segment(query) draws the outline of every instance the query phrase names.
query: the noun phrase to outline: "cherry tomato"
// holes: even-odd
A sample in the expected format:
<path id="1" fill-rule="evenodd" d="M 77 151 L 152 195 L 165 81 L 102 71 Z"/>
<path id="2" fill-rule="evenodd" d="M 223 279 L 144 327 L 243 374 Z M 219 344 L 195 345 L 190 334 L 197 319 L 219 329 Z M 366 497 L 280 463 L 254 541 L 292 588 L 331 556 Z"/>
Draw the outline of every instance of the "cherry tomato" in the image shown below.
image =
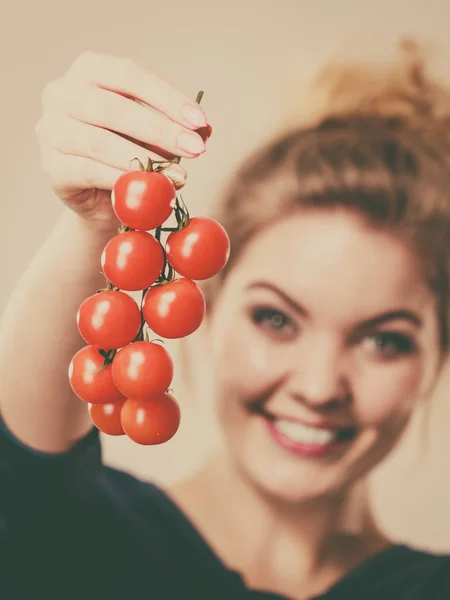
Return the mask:
<path id="1" fill-rule="evenodd" d="M 104 274 L 114 286 L 127 291 L 133 291 L 142 290 L 152 285 L 160 275 L 164 266 L 164 252 L 160 244 L 151 234 L 140 231 L 129 231 L 115 236 L 107 243 L 102 254 L 101 262 Z"/>
<path id="2" fill-rule="evenodd" d="M 165 285 L 157 286 L 149 289 L 145 296 L 143 306 L 143 316 L 148 325 L 157 335 L 167 338 L 180 338 L 191 334 L 201 325 L 205 312 L 205 298 L 199 287 L 189 279 L 182 278 Z"/>
<path id="3" fill-rule="evenodd" d="M 141 317 L 138 305 L 128 294 L 118 291 L 102 291 L 88 298 L 81 304 L 77 316 L 77 322 L 80 333 L 87 343 L 94 346 L 105 350 L 116 349 L 129 344 L 136 336 L 140 328 Z"/>
<path id="4" fill-rule="evenodd" d="M 138 401 L 134 399 L 128 399 L 124 405 L 121 414 L 121 420 L 122 426 L 128 437 L 138 444 L 145 445 L 155 445 L 164 443 L 173 437 L 179 428 L 181 415 L 178 403 L 171 394 L 166 393 L 154 397 L 145 401 Z"/>
<path id="5" fill-rule="evenodd" d="M 107 365 L 100 373 L 99 371 L 104 362 L 104 358 L 100 354 L 97 349 L 92 346 L 86 346 L 76 353 L 69 365 L 69 382 L 75 394 L 82 400 L 94 404 L 98 404 L 112 402 L 125 398 L 114 385 L 112 377 L 112 365 Z"/>
<path id="6" fill-rule="evenodd" d="M 166 248 L 167 259 L 176 272 L 189 279 L 198 280 L 209 279 L 219 272 L 227 263 L 230 251 L 230 240 L 224 228 L 215 220 L 208 218 L 196 218 L 191 219 L 186 227 L 182 230 L 171 233 L 167 239 Z"/>
<path id="7" fill-rule="evenodd" d="M 112 373 L 114 384 L 126 397 L 144 400 L 154 395 L 164 393 L 169 387 L 173 377 L 173 361 L 166 349 L 157 343 L 141 341 L 130 344 L 119 350 L 114 358 L 112 365 Z"/>
<path id="8" fill-rule="evenodd" d="M 175 188 L 171 181 L 164 175 L 156 172 L 136 171 L 130 171 L 120 176 L 116 182 L 112 194 L 112 204 L 115 214 L 122 223 L 133 229 L 144 231 L 155 229 L 164 223 L 172 213 L 176 196 Z"/>
<path id="9" fill-rule="evenodd" d="M 92 422 L 97 428 L 104 433 L 115 436 L 126 435 L 121 423 L 121 411 L 124 404 L 125 400 L 118 401 L 104 404 L 89 404 L 89 408 L 88 408 Z"/>

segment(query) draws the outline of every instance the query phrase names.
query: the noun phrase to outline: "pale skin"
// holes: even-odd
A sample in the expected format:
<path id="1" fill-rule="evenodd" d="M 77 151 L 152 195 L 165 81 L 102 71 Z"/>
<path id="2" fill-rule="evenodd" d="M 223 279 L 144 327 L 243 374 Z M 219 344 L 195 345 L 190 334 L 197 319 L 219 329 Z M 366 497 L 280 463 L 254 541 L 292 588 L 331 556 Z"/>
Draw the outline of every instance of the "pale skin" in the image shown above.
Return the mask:
<path id="1" fill-rule="evenodd" d="M 247 247 L 229 274 L 209 318 L 208 334 L 217 391 L 217 413 L 224 433 L 218 450 L 201 473 L 171 491 L 179 503 L 187 506 L 199 529 L 229 566 L 244 573 L 248 586 L 280 592 L 291 598 L 307 598 L 321 593 L 363 560 L 391 544 L 375 527 L 365 491 L 366 475 L 387 455 L 400 438 L 416 405 L 433 387 L 439 363 L 438 332 L 434 298 L 424 283 L 414 256 L 404 244 L 389 234 L 373 231 L 354 215 L 345 211 L 312 212 L 298 212 L 262 231 Z M 357 434 L 346 450 L 328 458 L 312 458 L 295 455 L 276 445 L 268 434 L 264 417 L 250 409 L 256 402 L 273 416 L 309 424 L 324 418 L 339 427 L 355 427 Z"/>
<path id="2" fill-rule="evenodd" d="M 227 565 L 240 571 L 249 586 L 301 599 L 322 593 L 358 563 L 390 544 L 373 525 L 363 492 L 365 477 L 399 440 L 417 402 L 433 387 L 438 363 L 438 328 L 433 297 L 425 285 L 413 253 L 399 240 L 386 233 L 374 231 L 353 214 L 338 212 L 293 214 L 263 231 L 248 244 L 227 278 L 206 325 L 217 389 L 216 406 L 223 433 L 218 449 L 203 471 L 169 491 Z M 53 452 L 66 451 L 91 428 L 86 408 L 72 393 L 67 380 L 67 367 L 74 353 L 83 345 L 76 328 L 75 315 L 81 301 L 104 284 L 97 267 L 102 247 L 118 228 L 110 206 L 110 191 L 119 174 L 128 170 L 130 157 L 146 158 L 149 147 L 166 156 L 194 158 L 205 151 L 205 143 L 195 130 L 208 124 L 203 110 L 152 71 L 119 58 L 88 53 L 78 59 L 65 76 L 45 89 L 43 116 L 37 128 L 44 168 L 55 191 L 68 208 L 20 281 L 4 313 L 0 335 L 0 410 L 7 425 L 18 438 L 35 449 Z M 268 432 L 266 416 L 250 410 L 256 402 L 274 419 L 307 422 L 325 418 L 336 427 L 354 428 L 355 436 L 340 452 L 323 458 L 299 456 L 278 445 Z M 351 534 L 341 528 L 343 511 L 350 508 L 354 518 L 363 517 Z M 404 314 L 375 324 L 369 321 L 395 310 Z M 194 120 L 192 109 L 199 110 L 197 122 L 188 124 L 183 114 Z M 184 183 L 186 174 L 180 166 L 176 174 Z M 198 144 L 187 149 L 186 135 Z M 27 345 L 18 343 L 27 333 Z"/>

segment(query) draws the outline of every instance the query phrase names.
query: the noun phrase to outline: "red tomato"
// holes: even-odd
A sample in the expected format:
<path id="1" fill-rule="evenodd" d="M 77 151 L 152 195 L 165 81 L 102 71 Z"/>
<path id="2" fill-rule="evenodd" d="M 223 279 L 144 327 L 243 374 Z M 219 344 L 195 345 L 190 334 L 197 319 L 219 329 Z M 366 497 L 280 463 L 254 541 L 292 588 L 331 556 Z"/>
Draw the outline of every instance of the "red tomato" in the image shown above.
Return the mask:
<path id="1" fill-rule="evenodd" d="M 89 404 L 89 411 L 92 422 L 97 428 L 104 433 L 115 436 L 122 435 L 126 435 L 121 423 L 121 410 L 126 400 L 123 400 L 114 402 L 105 404 Z"/>
<path id="2" fill-rule="evenodd" d="M 116 349 L 129 344 L 136 336 L 141 326 L 141 317 L 139 308 L 135 301 L 128 294 L 118 291 L 102 291 L 86 299 L 81 305 L 77 315 L 77 322 L 80 333 L 87 343 L 94 346 L 105 350 Z"/>
<path id="3" fill-rule="evenodd" d="M 179 427 L 181 415 L 178 403 L 171 394 L 165 393 L 141 402 L 134 399 L 128 399 L 124 405 L 121 414 L 121 420 L 122 426 L 128 437 L 138 444 L 147 445 L 155 445 L 165 443 L 174 436 Z"/>
<path id="4" fill-rule="evenodd" d="M 92 346 L 86 346 L 75 354 L 69 366 L 69 382 L 75 394 L 82 400 L 94 404 L 98 404 L 112 402 L 123 399 L 124 397 L 115 386 L 113 382 L 111 365 L 107 365 L 100 373 L 98 372 L 104 363 L 104 359 L 100 354 L 97 349 Z"/>
<path id="5" fill-rule="evenodd" d="M 116 182 L 112 192 L 112 204 L 115 214 L 121 222 L 130 228 L 145 231 L 155 229 L 164 223 L 172 213 L 176 196 L 175 188 L 171 181 L 164 175 L 156 172 L 136 171 L 130 171 L 120 176 Z"/>
<path id="6" fill-rule="evenodd" d="M 161 245 L 151 234 L 140 231 L 130 231 L 114 236 L 107 244 L 102 254 L 101 262 L 104 274 L 114 286 L 127 291 L 133 291 L 142 290 L 152 285 L 160 275 L 164 266 L 164 252 Z"/>
<path id="7" fill-rule="evenodd" d="M 141 341 L 129 344 L 117 352 L 112 364 L 112 373 L 114 384 L 126 397 L 141 400 L 163 393 L 169 388 L 173 377 L 173 361 L 166 349 L 157 343 Z"/>
<path id="8" fill-rule="evenodd" d="M 220 271 L 227 263 L 230 251 L 230 240 L 224 228 L 215 220 L 208 218 L 192 218 L 183 230 L 174 232 L 169 235 L 166 245 L 166 252 L 168 261 L 178 274 L 189 279 L 198 280 L 209 279 Z"/>
<path id="9" fill-rule="evenodd" d="M 182 278 L 167 284 L 150 288 L 145 296 L 143 306 L 143 316 L 148 325 L 157 335 L 167 338 L 180 338 L 191 334 L 201 325 L 205 312 L 205 298 L 199 287 L 189 279 Z"/>

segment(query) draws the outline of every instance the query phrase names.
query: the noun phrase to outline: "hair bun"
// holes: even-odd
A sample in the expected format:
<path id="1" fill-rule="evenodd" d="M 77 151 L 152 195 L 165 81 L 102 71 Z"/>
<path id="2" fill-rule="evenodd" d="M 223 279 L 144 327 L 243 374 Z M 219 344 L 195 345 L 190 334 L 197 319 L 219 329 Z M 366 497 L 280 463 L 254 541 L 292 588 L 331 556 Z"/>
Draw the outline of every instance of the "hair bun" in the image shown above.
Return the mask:
<path id="1" fill-rule="evenodd" d="M 334 63 L 329 65 L 319 73 L 313 84 L 306 108 L 306 124 L 315 125 L 324 120 L 362 116 L 381 117 L 406 120 L 412 125 L 441 128 L 445 125 L 450 130 L 450 91 L 446 86 L 436 83 L 428 74 L 423 50 L 414 40 L 406 39 L 400 43 L 397 61 L 389 67 L 358 62 L 348 63 Z"/>

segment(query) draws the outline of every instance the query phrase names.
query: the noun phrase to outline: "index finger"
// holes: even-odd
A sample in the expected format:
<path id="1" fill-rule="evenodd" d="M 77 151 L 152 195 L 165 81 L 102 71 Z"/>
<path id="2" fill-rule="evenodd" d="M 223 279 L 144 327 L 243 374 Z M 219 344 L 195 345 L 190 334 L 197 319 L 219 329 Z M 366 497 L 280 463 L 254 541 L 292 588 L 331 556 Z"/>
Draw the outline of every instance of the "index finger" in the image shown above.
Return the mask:
<path id="1" fill-rule="evenodd" d="M 71 70 L 72 75 L 81 75 L 84 80 L 107 90 L 127 96 L 142 102 L 164 114 L 177 123 L 193 130 L 208 126 L 208 121 L 204 111 L 200 106 L 157 74 L 153 69 L 139 65 L 132 60 L 111 55 L 86 52 L 79 56 L 74 63 Z"/>

